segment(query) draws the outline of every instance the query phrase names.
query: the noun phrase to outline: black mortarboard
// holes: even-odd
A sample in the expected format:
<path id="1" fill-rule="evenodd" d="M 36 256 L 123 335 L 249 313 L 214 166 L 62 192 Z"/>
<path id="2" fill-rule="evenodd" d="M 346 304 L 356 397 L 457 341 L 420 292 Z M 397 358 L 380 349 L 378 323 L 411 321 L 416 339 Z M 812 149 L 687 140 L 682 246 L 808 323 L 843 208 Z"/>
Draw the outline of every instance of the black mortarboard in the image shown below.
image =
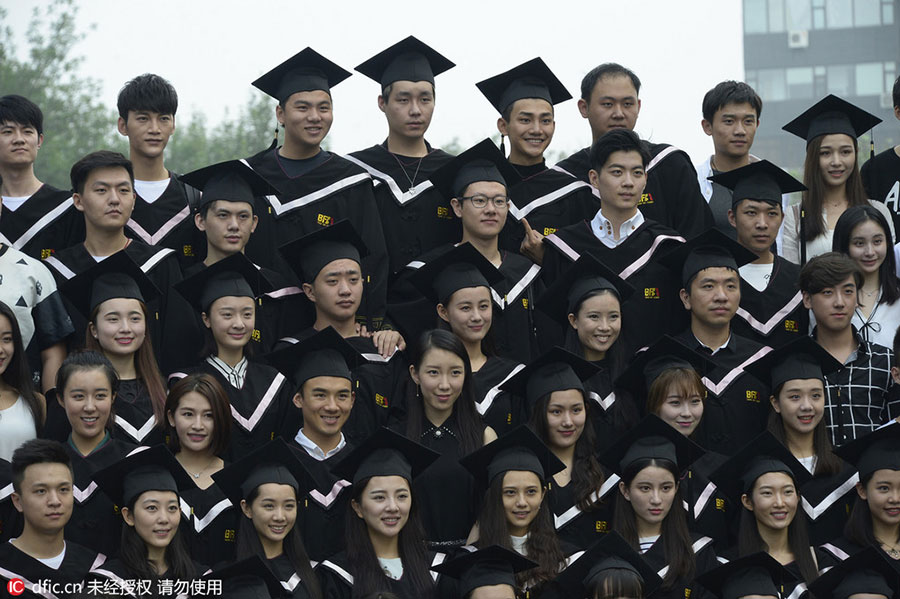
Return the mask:
<path id="1" fill-rule="evenodd" d="M 900 596 L 900 571 L 879 547 L 869 546 L 837 564 L 819 576 L 809 587 L 810 594 L 818 599 L 846 599 L 855 594 L 883 595 L 889 599 Z"/>
<path id="2" fill-rule="evenodd" d="M 172 454 L 164 445 L 156 445 L 145 449 L 139 449 L 95 474 L 94 479 L 103 492 L 119 507 L 128 506 L 142 493 L 149 491 L 171 491 L 177 493 L 196 487 L 192 480 Z"/>
<path id="3" fill-rule="evenodd" d="M 476 479 L 484 488 L 488 487 L 495 477 L 509 471 L 525 471 L 534 472 L 542 481 L 546 481 L 554 474 L 566 467 L 539 438 L 526 425 L 521 425 L 494 441 L 462 458 L 460 462 Z"/>
<path id="4" fill-rule="evenodd" d="M 222 297 L 232 296 L 257 298 L 261 292 L 261 282 L 258 268 L 242 253 L 236 253 L 209 266 L 176 284 L 175 289 L 199 311 L 206 312 L 214 301 Z"/>
<path id="5" fill-rule="evenodd" d="M 147 303 L 160 295 L 160 291 L 124 250 L 115 253 L 64 283 L 61 287 L 61 293 L 88 319 L 95 308 L 105 301 L 115 298 L 124 298 L 135 299 Z"/>
<path id="6" fill-rule="evenodd" d="M 839 370 L 843 365 L 833 357 L 812 338 L 805 335 L 771 352 L 749 365 L 745 366 L 746 371 L 763 382 L 771 382 L 770 389 L 774 390 L 787 381 L 801 379 L 818 379 L 824 381 L 824 375 Z"/>
<path id="7" fill-rule="evenodd" d="M 292 94 L 299 92 L 321 90 L 330 93 L 330 88 L 334 86 L 351 76 L 350 72 L 342 68 L 318 53 L 311 48 L 307 47 L 260 77 L 251 84 L 283 104 Z"/>
<path id="8" fill-rule="evenodd" d="M 463 197 L 467 187 L 472 183 L 485 181 L 501 183 L 509 190 L 521 178 L 491 139 L 485 139 L 464 151 L 433 173 L 429 179 L 433 185 L 441 194 L 446 199 Z"/>
<path id="9" fill-rule="evenodd" d="M 351 480 L 354 485 L 365 479 L 377 476 L 400 476 L 410 482 L 436 460 L 440 457 L 438 453 L 384 427 L 381 427 L 335 466 L 334 473 L 346 480 Z"/>
<path id="10" fill-rule="evenodd" d="M 242 160 L 229 160 L 195 170 L 180 177 L 181 181 L 202 191 L 199 201 L 190 208 L 195 212 L 201 212 L 203 208 L 214 201 L 243 202 L 253 205 L 255 197 L 280 194 L 279 190 L 258 174 Z"/>
<path id="11" fill-rule="evenodd" d="M 364 358 L 330 326 L 297 343 L 271 353 L 266 356 L 266 361 L 283 373 L 291 377 L 298 388 L 311 378 L 325 376 L 344 378 L 352 381 L 351 371 L 364 362 Z"/>
<path id="12" fill-rule="evenodd" d="M 393 45 L 357 66 L 355 70 L 367 76 L 381 84 L 382 89 L 397 81 L 426 81 L 434 85 L 434 77 L 454 67 L 455 64 L 430 47 L 413 36 L 410 36 Z"/>
<path id="13" fill-rule="evenodd" d="M 815 104 L 789 123 L 781 128 L 786 131 L 806 140 L 808 145 L 812 140 L 820 136 L 831 134 L 845 134 L 855 139 L 881 122 L 880 118 L 834 95 L 830 94 Z"/>
<path id="14" fill-rule="evenodd" d="M 732 209 L 741 201 L 748 199 L 762 201 L 782 206 L 782 194 L 803 191 L 808 188 L 788 173 L 767 160 L 761 160 L 730 171 L 724 172 L 708 177 L 712 181 L 732 190 Z"/>
<path id="15" fill-rule="evenodd" d="M 422 266 L 412 277 L 412 282 L 419 291 L 435 304 L 447 301 L 458 289 L 483 286 L 490 288 L 504 279 L 499 270 L 476 249 L 467 242 L 451 249 Z"/>
<path id="16" fill-rule="evenodd" d="M 623 303 L 634 293 L 634 287 L 625 281 L 589 253 L 583 253 L 576 262 L 563 271 L 538 299 L 536 307 L 554 319 L 568 326 L 568 314 L 573 313 L 575 308 L 589 293 L 603 289 L 613 290 Z"/>
<path id="17" fill-rule="evenodd" d="M 271 483 L 292 486 L 296 491 L 299 499 L 316 486 L 316 481 L 281 438 L 276 438 L 212 475 L 215 482 L 235 506 L 239 506 L 241 500 L 246 498 L 260 485 Z"/>
<path id="18" fill-rule="evenodd" d="M 330 226 L 318 229 L 313 232 L 293 240 L 279 247 L 280 252 L 287 262 L 304 283 L 312 283 L 321 270 L 328 264 L 338 259 L 349 259 L 361 264 L 361 258 L 368 255 L 368 249 L 349 220 L 342 220 Z"/>
<path id="19" fill-rule="evenodd" d="M 629 390 L 635 398 L 645 399 L 653 382 L 666 370 L 672 368 L 682 368 L 695 370 L 701 378 L 715 367 L 714 362 L 668 335 L 664 335 L 651 346 L 635 354 L 628 363 L 627 369 L 615 380 L 616 386 Z"/>
<path id="20" fill-rule="evenodd" d="M 766 552 L 757 552 L 718 566 L 698 576 L 697 580 L 715 596 L 721 599 L 738 599 L 749 595 L 782 597 L 782 589 L 785 583 L 792 581 L 796 578 L 780 563 Z"/>
<path id="21" fill-rule="evenodd" d="M 900 424 L 892 422 L 833 450 L 835 454 L 855 466 L 861 480 L 881 469 L 900 471 Z"/>
<path id="22" fill-rule="evenodd" d="M 254 554 L 249 557 L 226 565 L 210 572 L 203 577 L 209 580 L 222 580 L 222 592 L 220 596 L 224 599 L 268 599 L 281 596 L 284 590 L 281 583 L 259 555 Z"/>
<path id="23" fill-rule="evenodd" d="M 634 572 L 642 579 L 643 597 L 648 597 L 661 585 L 662 580 L 653 568 L 616 532 L 612 531 L 605 534 L 565 569 L 554 581 L 565 597 L 595 597 L 593 588 L 604 571 L 612 569 L 624 569 Z"/>
<path id="24" fill-rule="evenodd" d="M 500 390 L 511 393 L 526 400 L 529 413 L 540 398 L 555 391 L 574 389 L 584 392 L 583 382 L 599 371 L 597 366 L 560 347 L 554 347 L 528 364 L 500 386 Z"/>
<path id="25" fill-rule="evenodd" d="M 475 84 L 493 106 L 502 114 L 517 100 L 527 98 L 534 98 L 546 100 L 552 105 L 571 99 L 571 95 L 542 59 L 538 57 L 521 64 L 505 72 Z"/>
<path id="26" fill-rule="evenodd" d="M 737 271 L 739 267 L 757 260 L 758 256 L 715 228 L 710 228 L 662 257 L 660 261 L 666 266 L 676 272 L 680 271 L 682 283 L 685 288 L 695 275 L 706 268 L 719 267 L 725 267 Z"/>
<path id="27" fill-rule="evenodd" d="M 702 448 L 653 414 L 647 416 L 637 425 L 616 440 L 600 457 L 600 461 L 611 470 L 619 474 L 625 471 L 629 465 L 638 460 L 648 458 L 671 461 L 680 472 L 686 470 L 689 465 L 705 453 Z"/>
<path id="28" fill-rule="evenodd" d="M 795 482 L 799 493 L 799 486 L 811 478 L 809 471 L 791 454 L 789 450 L 768 431 L 764 431 L 725 462 L 711 474 L 710 478 L 725 495 L 737 501 L 744 494 L 749 494 L 755 482 L 760 476 L 772 472 L 781 472 L 789 475 Z"/>
<path id="29" fill-rule="evenodd" d="M 466 597 L 475 589 L 486 586 L 503 585 L 510 585 L 514 590 L 517 586 L 515 575 L 538 566 L 538 564 L 514 551 L 496 545 L 492 545 L 479 550 L 466 553 L 431 568 L 434 571 L 452 578 L 459 580 L 458 593 L 459 597 Z"/>

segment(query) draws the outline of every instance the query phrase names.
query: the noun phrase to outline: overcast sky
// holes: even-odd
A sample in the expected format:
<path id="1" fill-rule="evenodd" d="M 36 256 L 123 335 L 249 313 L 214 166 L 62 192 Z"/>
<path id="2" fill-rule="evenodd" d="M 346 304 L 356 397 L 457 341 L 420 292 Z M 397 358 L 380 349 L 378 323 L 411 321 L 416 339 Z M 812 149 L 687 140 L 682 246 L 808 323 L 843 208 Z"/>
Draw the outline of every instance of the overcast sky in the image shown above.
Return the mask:
<path id="1" fill-rule="evenodd" d="M 249 82 L 308 45 L 348 70 L 407 35 L 415 35 L 455 62 L 457 67 L 437 77 L 437 108 L 427 139 L 437 146 L 456 137 L 466 146 L 496 133 L 496 112 L 473 84 L 539 55 L 577 98 L 583 74 L 601 62 L 616 61 L 634 70 L 642 80 L 642 107 L 636 130 L 645 138 L 675 145 L 689 152 L 695 162 L 711 153 L 711 142 L 700 129 L 702 95 L 722 79 L 743 79 L 741 0 L 637 0 L 613 2 L 606 0 L 455 0 L 443 6 L 435 2 L 267 0 L 246 1 L 230 0 L 91 0 L 81 2 L 78 23 L 88 36 L 76 49 L 85 59 L 82 73 L 103 81 L 104 101 L 113 108 L 120 85 L 136 74 L 152 71 L 171 80 L 180 96 L 179 118 L 201 109 L 213 122 L 244 104 L 254 91 Z M 379 85 L 358 73 L 332 90 L 336 117 L 329 136 L 331 149 L 343 154 L 384 140 L 387 125 L 376 104 Z M 590 132 L 573 99 L 556 107 L 557 128 L 550 150 L 570 152 L 590 143 Z M 0 0 L 8 15 L 8 25 L 24 35 L 33 7 L 48 4 L 41 0 Z"/>

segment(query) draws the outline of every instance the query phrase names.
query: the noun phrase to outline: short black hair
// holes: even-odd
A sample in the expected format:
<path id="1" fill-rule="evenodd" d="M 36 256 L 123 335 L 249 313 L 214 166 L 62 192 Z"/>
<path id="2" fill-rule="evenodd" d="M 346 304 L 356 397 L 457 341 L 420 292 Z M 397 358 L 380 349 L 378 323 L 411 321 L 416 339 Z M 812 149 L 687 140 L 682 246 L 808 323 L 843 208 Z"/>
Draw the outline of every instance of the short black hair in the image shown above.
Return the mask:
<path id="1" fill-rule="evenodd" d="M 56 383 L 57 394 L 63 398 L 69 380 L 74 373 L 91 370 L 101 370 L 108 379 L 110 384 L 110 389 L 113 394 L 117 393 L 120 379 L 114 367 L 106 356 L 99 352 L 91 350 L 78 350 L 68 355 L 61 365 L 57 372 Z"/>
<path id="2" fill-rule="evenodd" d="M 893 85 L 892 92 L 893 100 L 893 104 L 894 108 L 900 107 L 900 76 L 898 76 Z"/>
<path id="3" fill-rule="evenodd" d="M 45 463 L 57 463 L 65 465 L 72 472 L 71 460 L 63 445 L 56 441 L 44 439 L 31 439 L 23 444 L 14 451 L 11 462 L 12 481 L 15 492 L 21 494 L 21 484 L 24 479 L 26 468 L 31 465 Z"/>
<path id="4" fill-rule="evenodd" d="M 646 167 L 651 159 L 649 152 L 636 133 L 630 130 L 621 128 L 615 128 L 602 135 L 590 148 L 590 165 L 592 169 L 599 171 L 607 161 L 610 155 L 617 151 L 634 151 L 640 154 L 643 166 Z"/>
<path id="5" fill-rule="evenodd" d="M 80 194 L 83 193 L 86 182 L 91 172 L 100 168 L 111 168 L 120 167 L 126 169 L 133 185 L 134 181 L 133 167 L 131 161 L 120 153 L 104 150 L 86 155 L 73 165 L 70 171 L 70 179 L 73 191 Z"/>
<path id="6" fill-rule="evenodd" d="M 589 102 L 590 97 L 597 82 L 605 77 L 626 76 L 631 80 L 637 94 L 639 94 L 641 84 L 640 80 L 634 72 L 627 68 L 617 63 L 603 63 L 587 73 L 582 80 L 581 85 L 581 97 L 584 101 Z"/>
<path id="7" fill-rule="evenodd" d="M 33 127 L 40 136 L 43 132 L 43 115 L 41 110 L 36 104 L 24 97 L 19 95 L 12 94 L 0 97 L 0 123 L 7 122 L 16 123 L 20 125 Z"/>
<path id="8" fill-rule="evenodd" d="M 702 104 L 702 111 L 703 117 L 707 122 L 712 122 L 716 112 L 729 103 L 739 104 L 748 103 L 755 110 L 758 120 L 762 110 L 762 99 L 753 88 L 746 83 L 732 80 L 728 80 L 719 83 L 705 94 Z"/>
<path id="9" fill-rule="evenodd" d="M 175 115 L 178 104 L 177 94 L 173 86 L 165 79 L 155 74 L 145 73 L 134 78 L 126 83 L 119 92 L 117 106 L 120 117 L 127 121 L 129 111 L 145 111 Z"/>
<path id="10" fill-rule="evenodd" d="M 858 289 L 862 287 L 863 275 L 857 264 L 847 255 L 837 252 L 829 252 L 812 258 L 802 269 L 798 278 L 798 288 L 805 293 L 812 295 L 820 292 L 827 288 L 836 286 L 844 282 L 848 277 L 852 276 Z"/>

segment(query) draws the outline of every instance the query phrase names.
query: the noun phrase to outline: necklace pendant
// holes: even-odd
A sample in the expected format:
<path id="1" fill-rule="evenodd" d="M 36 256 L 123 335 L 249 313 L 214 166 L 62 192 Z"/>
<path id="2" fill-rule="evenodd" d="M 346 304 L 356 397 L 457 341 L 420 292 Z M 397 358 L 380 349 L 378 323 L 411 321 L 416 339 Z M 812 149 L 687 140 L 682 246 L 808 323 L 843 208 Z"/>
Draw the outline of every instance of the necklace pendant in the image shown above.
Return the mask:
<path id="1" fill-rule="evenodd" d="M 201 473 L 195 473 L 197 474 L 192 473 L 192 475 L 195 479 L 199 479 Z"/>

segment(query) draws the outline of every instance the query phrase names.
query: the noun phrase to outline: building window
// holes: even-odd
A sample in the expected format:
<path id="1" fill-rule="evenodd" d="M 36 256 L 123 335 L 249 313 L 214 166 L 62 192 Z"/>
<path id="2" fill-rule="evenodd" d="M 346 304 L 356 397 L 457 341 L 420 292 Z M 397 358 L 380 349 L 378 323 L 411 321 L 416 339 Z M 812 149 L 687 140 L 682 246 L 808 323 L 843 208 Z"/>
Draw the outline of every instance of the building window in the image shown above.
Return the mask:
<path id="1" fill-rule="evenodd" d="M 887 93 L 893 92 L 892 91 L 894 83 L 897 77 L 896 72 L 896 62 L 884 62 L 884 86 L 883 91 Z"/>
<path id="2" fill-rule="evenodd" d="M 799 68 L 788 68 L 786 72 L 787 96 L 792 99 L 811 99 L 813 96 L 813 67 L 801 67 Z"/>
<path id="3" fill-rule="evenodd" d="M 826 24 L 828 29 L 845 28 L 849 28 L 853 26 L 852 17 L 852 0 L 826 0 L 825 4 L 826 18 Z"/>
<path id="4" fill-rule="evenodd" d="M 884 90 L 883 84 L 884 82 L 883 63 L 863 63 L 856 65 L 856 95 L 860 96 L 875 95 L 881 95 Z"/>
<path id="5" fill-rule="evenodd" d="M 847 65 L 830 65 L 826 67 L 827 73 L 827 91 L 838 96 L 849 96 L 852 92 L 852 67 Z"/>
<path id="6" fill-rule="evenodd" d="M 881 0 L 854 0 L 854 27 L 876 26 L 881 24 L 880 14 L 881 10 Z"/>
<path id="7" fill-rule="evenodd" d="M 808 30 L 812 28 L 812 17 L 810 0 L 786 0 L 786 11 L 785 11 L 787 31 Z"/>
<path id="8" fill-rule="evenodd" d="M 894 23 L 894 5 L 893 0 L 882 0 L 882 24 L 889 25 Z"/>
<path id="9" fill-rule="evenodd" d="M 758 87 L 756 88 L 759 95 L 767 100 L 776 101 L 782 101 L 787 99 L 787 88 L 784 69 L 760 69 L 758 72 Z"/>
<path id="10" fill-rule="evenodd" d="M 767 17 L 766 0 L 744 0 L 744 29 L 746 34 L 763 33 L 767 33 Z"/>
<path id="11" fill-rule="evenodd" d="M 768 17 L 769 33 L 785 32 L 784 23 L 785 19 L 784 10 L 784 0 L 768 0 Z"/>

